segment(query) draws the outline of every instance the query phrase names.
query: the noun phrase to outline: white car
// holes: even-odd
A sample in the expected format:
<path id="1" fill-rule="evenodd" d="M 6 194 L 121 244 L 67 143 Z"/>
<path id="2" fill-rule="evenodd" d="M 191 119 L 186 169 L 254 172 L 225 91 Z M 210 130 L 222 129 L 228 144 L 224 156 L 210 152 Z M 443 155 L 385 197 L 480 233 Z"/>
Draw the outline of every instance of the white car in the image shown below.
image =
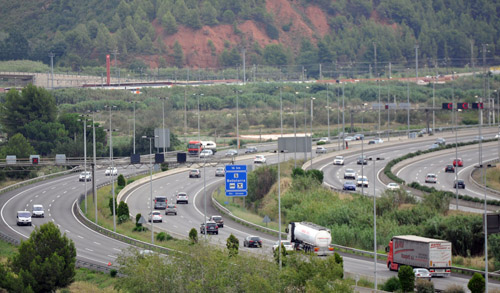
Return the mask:
<path id="1" fill-rule="evenodd" d="M 150 221 L 157 222 L 162 222 L 162 216 L 160 211 L 153 211 L 152 213 L 150 212 L 148 216 L 148 222 L 152 222 Z"/>
<path id="2" fill-rule="evenodd" d="M 432 173 L 428 173 L 425 178 L 425 183 L 437 183 L 437 175 Z"/>
<path id="3" fill-rule="evenodd" d="M 205 149 L 200 153 L 199 157 L 202 158 L 207 158 L 213 156 L 213 154 L 212 150 L 206 149 Z"/>
<path id="4" fill-rule="evenodd" d="M 355 141 L 356 139 L 356 138 L 352 136 L 348 136 L 344 138 L 344 141 Z"/>
<path id="5" fill-rule="evenodd" d="M 369 182 L 366 176 L 358 176 L 356 183 L 356 186 L 359 187 L 368 187 Z"/>
<path id="6" fill-rule="evenodd" d="M 325 147 L 319 146 L 316 148 L 316 153 L 319 154 L 323 154 L 327 153 L 327 149 Z"/>
<path id="7" fill-rule="evenodd" d="M 178 194 L 177 192 L 176 200 L 176 204 L 178 204 L 182 202 L 188 204 L 188 197 L 187 193 L 183 192 L 179 192 Z"/>
<path id="8" fill-rule="evenodd" d="M 221 176 L 219 177 L 225 177 L 225 168 L 223 167 L 217 167 L 215 171 L 215 176 L 217 177 Z"/>
<path id="9" fill-rule="evenodd" d="M 415 279 L 426 279 L 429 281 L 431 281 L 432 275 L 427 269 L 423 268 L 414 268 L 413 271 L 415 275 Z"/>
<path id="10" fill-rule="evenodd" d="M 18 226 L 23 225 L 27 225 L 31 226 L 32 225 L 31 218 L 31 213 L 28 211 L 18 211 L 17 214 L 17 224 Z"/>
<path id="11" fill-rule="evenodd" d="M 86 172 L 84 171 L 83 173 L 82 171 L 79 177 L 79 181 L 83 182 L 87 181 L 91 181 L 92 177 L 91 174 L 92 173 L 88 171 Z"/>
<path id="12" fill-rule="evenodd" d="M 254 159 L 254 164 L 262 164 L 266 163 L 266 159 L 264 155 L 256 155 Z"/>
<path id="13" fill-rule="evenodd" d="M 333 165 L 344 165 L 344 157 L 342 156 L 336 156 L 333 162 Z"/>
<path id="14" fill-rule="evenodd" d="M 400 188 L 400 186 L 396 183 L 392 182 L 388 184 L 387 185 L 387 189 L 392 190 L 399 190 Z"/>
<path id="15" fill-rule="evenodd" d="M 327 138 L 329 137 L 324 137 L 320 138 L 318 142 L 324 143 L 328 143 L 331 141 Z"/>
<path id="16" fill-rule="evenodd" d="M 286 251 L 293 251 L 294 249 L 294 248 L 291 242 L 287 240 L 281 240 L 281 242 L 284 247 Z M 279 242 L 279 240 L 275 242 L 272 247 L 272 251 L 278 250 Z"/>
<path id="17" fill-rule="evenodd" d="M 118 171 L 116 167 L 108 167 L 105 171 L 105 176 L 114 176 L 118 175 Z"/>
<path id="18" fill-rule="evenodd" d="M 352 169 L 346 169 L 344 173 L 344 179 L 356 179 L 356 172 Z"/>
<path id="19" fill-rule="evenodd" d="M 32 217 L 44 217 L 44 210 L 43 205 L 39 204 L 34 204 L 32 208 Z"/>
<path id="20" fill-rule="evenodd" d="M 229 149 L 231 150 L 226 151 L 225 156 L 228 157 L 236 156 L 238 155 L 238 151 L 234 149 Z"/>

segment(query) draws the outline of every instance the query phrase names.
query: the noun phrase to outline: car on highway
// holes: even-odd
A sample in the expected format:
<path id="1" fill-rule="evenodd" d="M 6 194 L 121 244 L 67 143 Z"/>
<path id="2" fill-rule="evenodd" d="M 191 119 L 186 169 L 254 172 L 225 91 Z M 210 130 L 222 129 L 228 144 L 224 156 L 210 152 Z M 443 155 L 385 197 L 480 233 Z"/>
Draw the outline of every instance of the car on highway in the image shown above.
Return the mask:
<path id="1" fill-rule="evenodd" d="M 482 136 L 475 136 L 473 140 L 475 142 L 483 141 L 484 139 L 484 137 Z"/>
<path id="2" fill-rule="evenodd" d="M 368 144 L 378 144 L 383 143 L 383 140 L 380 138 L 374 138 L 376 139 L 369 140 Z"/>
<path id="3" fill-rule="evenodd" d="M 437 143 L 433 143 L 428 149 L 430 150 L 439 148 L 441 146 Z"/>
<path id="4" fill-rule="evenodd" d="M 399 190 L 400 188 L 400 186 L 396 183 L 392 182 L 387 184 L 387 189 L 390 190 Z"/>
<path id="5" fill-rule="evenodd" d="M 356 191 L 356 186 L 355 182 L 351 181 L 345 181 L 343 185 L 343 190 L 349 190 Z"/>
<path id="6" fill-rule="evenodd" d="M 431 281 L 432 275 L 427 269 L 423 268 L 414 268 L 413 270 L 415 277 L 415 279 L 425 279 L 429 281 Z"/>
<path id="7" fill-rule="evenodd" d="M 342 156 L 336 156 L 333 162 L 333 165 L 344 165 L 344 157 Z"/>
<path id="8" fill-rule="evenodd" d="M 352 169 L 346 169 L 344 172 L 344 179 L 356 179 L 356 172 Z"/>
<path id="9" fill-rule="evenodd" d="M 172 214 L 177 215 L 177 210 L 176 205 L 172 204 L 167 204 L 165 210 L 165 215 Z"/>
<path id="10" fill-rule="evenodd" d="M 330 143 L 330 139 L 329 141 L 328 137 L 321 137 L 318 142 L 319 143 L 323 143 L 325 144 Z"/>
<path id="11" fill-rule="evenodd" d="M 443 138 L 437 138 L 436 142 L 435 143 L 440 145 L 444 145 L 446 144 L 446 140 Z"/>
<path id="12" fill-rule="evenodd" d="M 222 217 L 223 216 L 217 215 L 212 215 L 209 219 L 209 221 L 212 221 L 218 224 L 216 225 L 221 228 L 225 227 L 224 226 L 224 221 Z"/>
<path id="13" fill-rule="evenodd" d="M 178 192 L 176 195 L 176 204 L 183 203 L 188 204 L 189 200 L 188 201 L 188 196 L 186 192 Z"/>
<path id="14" fill-rule="evenodd" d="M 366 176 L 358 176 L 356 183 L 356 186 L 359 187 L 368 187 L 369 182 Z"/>
<path id="15" fill-rule="evenodd" d="M 34 204 L 32 207 L 32 217 L 39 217 L 44 218 L 44 210 L 43 205 L 39 204 Z"/>
<path id="16" fill-rule="evenodd" d="M 200 153 L 199 158 L 208 158 L 212 156 L 213 156 L 213 151 L 209 149 L 205 149 Z"/>
<path id="17" fill-rule="evenodd" d="M 225 177 L 225 168 L 223 167 L 217 167 L 215 171 L 215 176 L 218 177 Z"/>
<path id="18" fill-rule="evenodd" d="M 437 183 L 437 175 L 432 173 L 428 173 L 425 178 L 425 183 Z"/>
<path id="19" fill-rule="evenodd" d="M 208 234 L 214 234 L 218 235 L 218 226 L 216 222 L 211 221 L 207 221 L 205 227 L 205 223 L 201 223 L 200 230 L 200 234 L 205 234 L 205 232 Z"/>
<path id="20" fill-rule="evenodd" d="M 453 160 L 453 166 L 463 167 L 463 160 L 460 158 L 455 159 L 457 160 Z"/>
<path id="21" fill-rule="evenodd" d="M 25 225 L 31 226 L 32 224 L 31 217 L 31 213 L 28 211 L 18 211 L 17 214 L 17 224 L 18 226 Z"/>
<path id="22" fill-rule="evenodd" d="M 226 157 L 231 157 L 236 156 L 238 155 L 238 151 L 235 149 L 229 149 L 231 150 L 227 150 L 225 154 Z"/>
<path id="23" fill-rule="evenodd" d="M 358 134 L 354 135 L 355 140 L 363 140 L 364 138 L 364 134 Z"/>
<path id="24" fill-rule="evenodd" d="M 459 180 L 455 180 L 454 183 L 453 188 L 464 189 L 465 189 L 465 183 L 463 179 L 457 179 Z"/>
<path id="25" fill-rule="evenodd" d="M 344 141 L 355 141 L 356 140 L 355 137 L 351 136 L 348 136 L 344 138 Z"/>
<path id="26" fill-rule="evenodd" d="M 155 196 L 154 201 L 154 209 L 165 209 L 167 204 L 167 197 L 165 196 Z"/>
<path id="27" fill-rule="evenodd" d="M 162 222 L 162 217 L 161 212 L 157 211 L 153 211 L 148 214 L 148 222 Z"/>
<path id="28" fill-rule="evenodd" d="M 254 159 L 254 164 L 262 164 L 266 163 L 266 159 L 264 155 L 256 155 Z"/>
<path id="29" fill-rule="evenodd" d="M 367 165 L 367 160 L 366 156 L 359 156 L 357 160 L 357 164 L 360 165 Z"/>
<path id="30" fill-rule="evenodd" d="M 451 172 L 449 173 L 453 173 L 455 172 L 455 168 L 454 165 L 448 164 L 450 165 L 446 165 L 445 170 L 446 173 Z"/>
<path id="31" fill-rule="evenodd" d="M 114 176 L 118 175 L 118 171 L 116 167 L 108 167 L 105 171 L 105 176 Z"/>
<path id="32" fill-rule="evenodd" d="M 88 171 L 84 172 L 86 171 L 82 172 L 81 172 L 79 176 L 79 180 L 80 182 L 91 181 L 92 177 L 91 172 Z"/>
<path id="33" fill-rule="evenodd" d="M 318 146 L 316 149 L 316 154 L 323 154 L 327 153 L 327 149 L 326 148 L 322 146 Z"/>
<path id="34" fill-rule="evenodd" d="M 261 248 L 262 246 L 262 241 L 259 236 L 247 236 L 244 241 L 244 247 L 254 247 Z"/>
<path id="35" fill-rule="evenodd" d="M 281 243 L 283 247 L 284 247 L 286 251 L 293 251 L 294 249 L 293 245 L 290 241 L 286 240 L 281 240 Z M 273 254 L 277 249 L 278 251 L 279 241 L 279 240 L 273 244 L 272 248 Z"/>
<path id="36" fill-rule="evenodd" d="M 258 151 L 257 147 L 251 146 L 253 147 L 248 147 L 246 148 L 245 153 L 257 153 Z"/>
<path id="37" fill-rule="evenodd" d="M 201 173 L 200 169 L 191 169 L 189 172 L 189 178 L 199 178 L 201 177 Z"/>

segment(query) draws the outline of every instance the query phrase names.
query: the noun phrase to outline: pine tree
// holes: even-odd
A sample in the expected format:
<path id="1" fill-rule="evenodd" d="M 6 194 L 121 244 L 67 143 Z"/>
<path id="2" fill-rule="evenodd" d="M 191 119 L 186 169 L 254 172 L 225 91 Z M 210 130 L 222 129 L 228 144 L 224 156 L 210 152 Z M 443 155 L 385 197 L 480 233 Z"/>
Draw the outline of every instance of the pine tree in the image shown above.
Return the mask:
<path id="1" fill-rule="evenodd" d="M 181 46 L 178 41 L 176 41 L 173 46 L 173 51 L 174 65 L 179 68 L 183 66 L 184 62 L 184 54 Z"/>
<path id="2" fill-rule="evenodd" d="M 166 12 L 168 13 L 164 14 L 161 20 L 162 23 L 165 29 L 165 32 L 169 35 L 175 34 L 176 33 L 178 29 L 176 20 L 170 12 Z"/>

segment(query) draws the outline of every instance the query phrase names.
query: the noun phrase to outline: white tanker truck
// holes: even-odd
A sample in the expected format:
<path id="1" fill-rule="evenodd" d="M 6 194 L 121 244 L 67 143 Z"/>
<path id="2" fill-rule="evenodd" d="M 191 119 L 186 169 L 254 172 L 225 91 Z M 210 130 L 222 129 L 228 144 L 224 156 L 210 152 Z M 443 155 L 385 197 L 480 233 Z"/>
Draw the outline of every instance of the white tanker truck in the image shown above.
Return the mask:
<path id="1" fill-rule="evenodd" d="M 318 255 L 324 256 L 333 255 L 334 251 L 333 246 L 331 246 L 331 234 L 330 230 L 324 227 L 317 225 L 313 223 L 305 222 L 291 222 L 287 230 L 287 240 L 291 242 L 295 250 L 302 250 L 306 252 L 312 252 Z"/>

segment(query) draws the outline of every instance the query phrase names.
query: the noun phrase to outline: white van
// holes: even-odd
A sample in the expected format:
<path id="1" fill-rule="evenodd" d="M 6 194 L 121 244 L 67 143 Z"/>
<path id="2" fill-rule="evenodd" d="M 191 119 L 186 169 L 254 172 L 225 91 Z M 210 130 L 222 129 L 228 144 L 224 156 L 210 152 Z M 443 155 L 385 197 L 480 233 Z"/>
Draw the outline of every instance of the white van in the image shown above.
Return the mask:
<path id="1" fill-rule="evenodd" d="M 205 150 L 211 150 L 214 155 L 216 152 L 216 143 L 212 141 L 201 141 L 202 147 Z"/>
<path id="2" fill-rule="evenodd" d="M 17 224 L 18 226 L 22 225 L 26 225 L 31 226 L 32 224 L 31 217 L 31 213 L 28 211 L 18 211 L 17 214 Z"/>

